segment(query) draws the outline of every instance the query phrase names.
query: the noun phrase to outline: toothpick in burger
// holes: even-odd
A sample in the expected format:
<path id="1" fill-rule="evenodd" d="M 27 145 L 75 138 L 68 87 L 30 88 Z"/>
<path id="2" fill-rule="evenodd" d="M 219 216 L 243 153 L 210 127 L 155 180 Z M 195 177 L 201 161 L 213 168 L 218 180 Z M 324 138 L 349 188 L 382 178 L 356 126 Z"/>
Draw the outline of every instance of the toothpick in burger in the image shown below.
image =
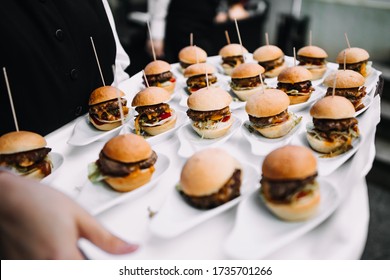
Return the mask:
<path id="1" fill-rule="evenodd" d="M 145 85 L 161 87 L 168 91 L 171 95 L 174 91 L 176 83 L 176 79 L 171 70 L 171 65 L 165 61 L 159 60 L 155 60 L 146 65 L 144 70 L 146 78 L 148 83 L 144 81 Z"/>
<path id="2" fill-rule="evenodd" d="M 284 58 L 284 54 L 282 50 L 278 47 L 273 45 L 264 45 L 255 50 L 253 54 L 253 59 L 259 63 L 265 70 L 265 77 L 272 78 L 278 76 L 280 72 L 284 70 L 287 66 Z"/>
<path id="3" fill-rule="evenodd" d="M 334 80 L 337 74 L 337 77 L 335 87 L 335 95 L 342 96 L 348 99 L 353 105 L 356 112 L 364 108 L 364 104 L 362 102 L 363 97 L 366 96 L 365 78 L 359 73 L 355 71 L 351 70 L 338 70 L 337 72 L 333 73 L 326 77 L 324 81 L 324 85 L 328 87 L 326 94 L 327 97 L 333 94 Z"/>
<path id="4" fill-rule="evenodd" d="M 196 63 L 202 63 L 206 62 L 207 57 L 207 53 L 201 48 L 197 46 L 187 46 L 180 50 L 179 55 L 178 53 L 179 62 L 181 67 L 179 68 L 183 71 L 182 72 L 189 66 Z"/>
<path id="5" fill-rule="evenodd" d="M 241 64 L 235 68 L 232 72 L 231 77 L 231 81 L 230 86 L 232 90 L 238 97 L 242 101 L 246 101 L 252 95 L 263 91 L 260 76 L 261 74 L 264 82 L 264 68 L 256 63 L 249 62 Z"/>
<path id="6" fill-rule="evenodd" d="M 191 94 L 199 89 L 207 87 L 207 81 L 208 79 L 208 86 L 217 86 L 217 77 L 215 76 L 216 70 L 214 66 L 210 64 L 206 63 L 197 63 L 189 66 L 184 70 L 184 75 L 187 79 L 186 83 L 187 85 L 188 92 Z M 207 80 L 206 78 L 206 72 L 207 73 Z"/>
<path id="7" fill-rule="evenodd" d="M 118 100 L 118 94 L 121 101 L 124 117 L 126 118 L 128 114 L 129 110 L 127 106 L 127 100 L 124 98 L 125 94 L 120 90 L 112 86 L 104 86 L 96 89 L 91 93 L 89 100 L 89 120 L 91 124 L 95 127 L 100 130 L 111 130 L 121 125 L 122 124 L 121 117 Z"/>
<path id="8" fill-rule="evenodd" d="M 88 178 L 93 182 L 98 182 L 102 181 L 118 192 L 128 192 L 136 189 L 144 185 L 150 181 L 155 169 L 154 165 L 157 160 L 157 155 L 151 148 L 148 142 L 143 137 L 133 134 L 124 134 L 115 137 L 108 141 L 104 146 L 99 155 L 99 159 L 88 166 L 89 172 Z"/>
<path id="9" fill-rule="evenodd" d="M 181 171 L 180 182 L 177 188 L 180 194 L 187 203 L 196 208 L 201 209 L 211 209 L 219 206 L 240 196 L 240 190 L 242 178 L 242 171 L 239 163 L 229 154 L 223 150 L 218 148 L 208 148 L 196 153 L 188 159 Z"/>
<path id="10" fill-rule="evenodd" d="M 40 135 L 36 133 L 28 131 L 15 131 L 4 134 L 0 138 L 0 166 L 11 170 L 19 175 L 37 179 L 41 179 L 51 174 L 52 170 L 52 163 L 49 155 L 51 148 L 46 147 L 48 142 Z"/>
<path id="11" fill-rule="evenodd" d="M 312 46 L 306 46 L 298 50 L 297 57 L 299 62 L 299 66 L 302 66 L 309 70 L 312 74 L 312 80 L 316 80 L 323 77 L 327 69 L 327 63 L 326 59 L 328 56 L 326 52 L 320 47 L 311 45 Z"/>
<path id="12" fill-rule="evenodd" d="M 187 100 L 188 109 L 187 114 L 191 121 L 192 128 L 203 138 L 209 138 L 209 139 L 222 137 L 228 132 L 233 123 L 233 120 L 229 106 L 232 101 L 230 94 L 218 87 L 210 87 L 201 89 L 193 93 Z"/>
<path id="13" fill-rule="evenodd" d="M 221 56 L 222 62 L 223 63 L 221 63 L 225 73 L 230 76 L 234 68 L 245 62 L 244 57 L 244 55 L 248 53 L 247 49 L 242 46 L 239 44 L 232 43 L 234 44 L 229 44 L 220 49 L 219 54 Z"/>
<path id="14" fill-rule="evenodd" d="M 313 118 L 313 124 L 307 126 L 307 139 L 311 147 L 316 151 L 325 154 L 321 157 L 332 157 L 343 153 L 349 150 L 353 147 L 352 143 L 354 139 L 359 137 L 358 122 L 354 116 L 355 114 L 355 110 L 351 102 L 343 96 L 326 96 L 315 103 L 310 110 L 310 114 Z"/>
<path id="15" fill-rule="evenodd" d="M 177 117 L 175 110 L 171 108 L 167 102 L 170 100 L 171 96 L 165 89 L 158 87 L 149 87 L 142 90 L 136 94 L 132 101 L 132 105 L 138 113 L 135 118 L 135 132 L 139 135 L 146 133 L 153 136 L 160 134 L 174 127 L 176 123 Z"/>
<path id="16" fill-rule="evenodd" d="M 312 86 L 311 80 L 312 76 L 311 72 L 302 66 L 292 66 L 294 67 L 289 67 L 282 71 L 279 75 L 277 79 L 278 80 L 277 89 L 284 91 L 289 96 L 290 100 L 290 105 L 306 102 L 310 98 L 311 94 L 315 89 Z"/>
<path id="17" fill-rule="evenodd" d="M 302 146 L 297 146 L 289 145 L 276 149 L 268 154 L 264 160 L 262 166 L 262 175 L 260 193 L 266 206 L 271 212 L 282 220 L 293 221 L 302 221 L 313 217 L 316 213 L 320 203 L 320 194 L 319 185 L 316 180 L 317 174 L 317 161 L 311 150 Z"/>
<path id="18" fill-rule="evenodd" d="M 246 104 L 245 109 L 248 114 L 251 128 L 256 130 L 263 136 L 267 138 L 279 138 L 287 134 L 301 121 L 301 117 L 299 118 L 291 112 L 288 112 L 288 108 L 290 101 L 286 93 L 276 89 L 266 89 L 263 93 L 253 94 L 248 100 Z"/>
<path id="19" fill-rule="evenodd" d="M 366 77 L 369 75 L 371 66 L 371 62 L 368 61 L 369 57 L 369 53 L 365 50 L 361 48 L 354 47 L 352 48 L 347 48 L 343 50 L 337 55 L 336 60 L 336 61 L 339 65 L 339 70 L 344 69 L 344 54 L 345 52 L 346 69 L 355 71 Z"/>

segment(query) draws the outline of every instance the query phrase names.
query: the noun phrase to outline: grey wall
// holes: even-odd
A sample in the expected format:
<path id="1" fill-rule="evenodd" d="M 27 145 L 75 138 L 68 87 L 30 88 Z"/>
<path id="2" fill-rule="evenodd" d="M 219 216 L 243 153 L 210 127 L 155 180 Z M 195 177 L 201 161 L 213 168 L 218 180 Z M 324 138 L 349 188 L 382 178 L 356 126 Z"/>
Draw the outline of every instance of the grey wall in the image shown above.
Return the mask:
<path id="1" fill-rule="evenodd" d="M 378 1 L 354 1 L 352 0 L 348 1 L 344 0 L 334 1 L 307 0 L 302 2 L 302 14 L 307 14 L 311 15 L 311 22 L 310 26 L 313 34 L 313 43 L 322 47 L 329 53 L 329 61 L 333 61 L 340 50 L 347 47 L 344 33 L 347 32 L 351 46 L 360 47 L 366 49 L 370 54 L 370 58 L 375 61 L 385 61 L 390 62 L 390 1 L 386 0 Z"/>

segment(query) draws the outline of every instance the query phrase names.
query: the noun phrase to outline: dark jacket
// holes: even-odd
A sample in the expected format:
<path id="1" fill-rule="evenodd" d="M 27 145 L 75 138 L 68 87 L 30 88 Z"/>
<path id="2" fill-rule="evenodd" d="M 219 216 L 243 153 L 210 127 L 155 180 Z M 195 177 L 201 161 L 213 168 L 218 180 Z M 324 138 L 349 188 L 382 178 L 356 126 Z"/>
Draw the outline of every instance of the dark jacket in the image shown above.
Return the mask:
<path id="1" fill-rule="evenodd" d="M 30 130 L 44 135 L 67 123 L 87 111 L 88 98 L 92 90 L 102 85 L 90 38 L 92 36 L 96 47 L 106 84 L 111 84 L 113 80 L 111 65 L 115 63 L 116 49 L 115 42 L 102 0 L 2 0 L 0 14 L 0 68 L 6 67 L 20 130 Z M 2 72 L 0 82 L 0 134 L 15 130 L 8 96 Z"/>

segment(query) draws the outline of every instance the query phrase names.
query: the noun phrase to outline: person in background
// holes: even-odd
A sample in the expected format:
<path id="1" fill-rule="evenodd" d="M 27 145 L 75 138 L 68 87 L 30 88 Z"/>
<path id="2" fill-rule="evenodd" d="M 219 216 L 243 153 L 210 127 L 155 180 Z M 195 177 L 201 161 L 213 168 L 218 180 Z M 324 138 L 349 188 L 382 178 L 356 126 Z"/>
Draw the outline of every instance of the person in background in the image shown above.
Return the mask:
<path id="1" fill-rule="evenodd" d="M 5 67 L 7 72 L 18 122 L 20 129 L 32 131 L 45 135 L 68 123 L 88 111 L 88 101 L 90 93 L 95 89 L 103 85 L 90 39 L 92 37 L 96 48 L 106 86 L 112 84 L 114 79 L 112 64 L 116 65 L 115 80 L 119 83 L 129 78 L 124 71 L 131 61 L 119 42 L 110 8 L 106 0 L 82 0 L 78 1 L 70 0 L 31 0 L 25 1 L 3 0 L 0 12 L 0 32 L 1 36 L 0 53 L 0 68 Z M 15 130 L 12 114 L 5 81 L 1 70 L 0 81 L 0 135 Z"/>
<path id="2" fill-rule="evenodd" d="M 248 17 L 248 13 L 243 7 L 241 1 L 237 0 L 200 0 L 196 1 L 188 0 L 148 0 L 148 10 L 151 20 L 151 32 L 157 58 L 162 58 L 171 63 L 178 62 L 178 54 L 181 49 L 190 44 L 190 33 L 193 33 L 194 44 L 205 50 L 209 55 L 217 51 L 213 45 L 213 26 L 215 22 L 222 22 L 232 18 L 242 19 Z M 150 39 L 146 45 L 148 53 L 152 54 Z"/>

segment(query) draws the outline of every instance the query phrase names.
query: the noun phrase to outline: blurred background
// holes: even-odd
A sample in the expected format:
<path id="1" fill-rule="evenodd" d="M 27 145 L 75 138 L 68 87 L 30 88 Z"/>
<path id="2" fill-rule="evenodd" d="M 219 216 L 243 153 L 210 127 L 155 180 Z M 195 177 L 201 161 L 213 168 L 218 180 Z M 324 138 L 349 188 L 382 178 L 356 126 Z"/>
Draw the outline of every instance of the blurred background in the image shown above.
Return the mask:
<path id="1" fill-rule="evenodd" d="M 377 128 L 376 139 L 376 155 L 373 167 L 367 177 L 368 191 L 370 202 L 370 224 L 366 247 L 361 259 L 390 259 L 390 102 L 390 0 L 263 0 L 222 1 L 217 10 L 218 15 L 209 29 L 213 35 L 208 52 L 208 56 L 217 55 L 220 48 L 226 44 L 224 30 L 228 30 L 232 41 L 238 43 L 234 22 L 230 19 L 235 12 L 230 9 L 230 1 L 244 9 L 239 11 L 239 24 L 243 45 L 251 52 L 265 43 L 265 31 L 269 34 L 269 43 L 279 46 L 286 55 L 292 55 L 294 47 L 298 49 L 309 43 L 309 31 L 312 30 L 312 44 L 317 45 L 325 49 L 329 56 L 327 61 L 334 62 L 338 53 L 348 46 L 343 33 L 347 33 L 351 46 L 366 49 L 369 53 L 374 67 L 383 73 L 384 86 L 382 92 L 381 115 L 381 121 Z M 146 50 L 147 38 L 148 0 L 108 0 L 114 15 L 119 36 L 122 44 L 131 59 L 131 64 L 127 71 L 131 76 L 144 68 L 153 59 Z M 199 0 L 192 0 L 194 6 Z"/>

